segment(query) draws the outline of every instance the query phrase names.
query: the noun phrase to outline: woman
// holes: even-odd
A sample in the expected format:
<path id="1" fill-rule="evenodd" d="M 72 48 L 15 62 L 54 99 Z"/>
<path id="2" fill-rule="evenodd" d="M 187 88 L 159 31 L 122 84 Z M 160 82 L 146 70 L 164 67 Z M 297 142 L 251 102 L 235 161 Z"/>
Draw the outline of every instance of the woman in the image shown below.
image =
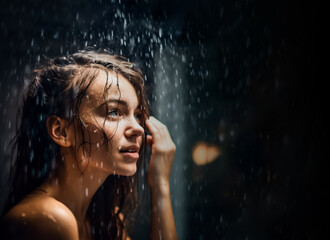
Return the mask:
<path id="1" fill-rule="evenodd" d="M 20 126 L 17 132 L 13 149 L 13 157 L 15 161 L 11 175 L 13 183 L 10 192 L 2 223 L 2 232 L 10 239 L 129 239 L 128 228 L 132 214 L 137 205 L 137 171 L 142 168 L 146 144 L 151 145 L 151 154 L 147 177 L 151 192 L 151 239 L 177 239 L 170 198 L 169 178 L 176 148 L 165 125 L 149 115 L 144 90 L 144 82 L 140 71 L 124 59 L 105 52 L 82 51 L 69 56 L 50 59 L 44 64 L 39 65 L 35 71 L 34 78 L 28 88 L 24 102 Z M 145 135 L 148 129 L 152 135 Z"/>

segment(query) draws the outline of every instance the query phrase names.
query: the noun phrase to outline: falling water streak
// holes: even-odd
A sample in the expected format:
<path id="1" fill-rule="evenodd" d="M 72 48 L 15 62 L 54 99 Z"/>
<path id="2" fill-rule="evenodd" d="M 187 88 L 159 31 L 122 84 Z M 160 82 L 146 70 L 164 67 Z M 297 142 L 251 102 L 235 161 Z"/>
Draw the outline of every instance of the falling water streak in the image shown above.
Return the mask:
<path id="1" fill-rule="evenodd" d="M 185 98 L 183 89 L 184 89 L 183 83 L 184 81 L 182 61 L 176 60 L 168 50 L 162 48 L 162 51 L 158 51 L 155 55 L 156 68 L 155 71 L 155 96 L 160 99 L 154 99 L 155 103 L 153 104 L 156 115 L 168 128 L 172 138 L 177 147 L 174 163 L 172 169 L 170 185 L 171 185 L 173 211 L 177 228 L 178 238 L 183 239 L 184 238 L 186 229 L 185 225 L 186 221 L 186 212 L 185 208 L 186 204 L 186 193 L 184 163 L 185 157 L 182 150 L 185 149 L 185 144 L 184 131 L 184 100 Z"/>

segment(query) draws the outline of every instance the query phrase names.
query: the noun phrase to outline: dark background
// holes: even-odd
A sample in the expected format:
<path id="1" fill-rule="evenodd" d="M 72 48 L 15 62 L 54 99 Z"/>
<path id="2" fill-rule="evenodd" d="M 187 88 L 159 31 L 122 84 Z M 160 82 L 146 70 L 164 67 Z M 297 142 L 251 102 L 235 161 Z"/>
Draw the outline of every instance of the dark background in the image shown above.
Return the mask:
<path id="1" fill-rule="evenodd" d="M 325 148 L 326 125 L 322 115 L 327 108 L 321 107 L 325 92 L 318 73 L 318 2 L 261 0 L 229 1 L 176 1 L 172 0 L 144 1 L 1 1 L 0 62 L 0 94 L 1 186 L 4 190 L 8 158 L 8 140 L 12 136 L 15 123 L 18 97 L 24 86 L 26 76 L 43 54 L 50 57 L 64 54 L 94 45 L 99 48 L 111 48 L 115 53 L 123 55 L 138 63 L 144 72 L 151 106 L 157 102 L 154 93 L 157 62 L 160 58 L 154 57 L 154 53 L 164 50 L 167 61 L 180 62 L 183 67 L 180 73 L 186 84 L 182 92 L 182 101 L 187 107 L 181 112 L 186 142 L 180 151 L 184 151 L 184 176 L 185 181 L 184 224 L 176 223 L 186 229 L 178 229 L 181 239 L 327 239 L 326 223 L 321 221 L 321 216 L 327 216 L 324 209 L 328 190 L 324 178 L 326 174 L 326 155 L 320 151 Z M 222 152 L 216 161 L 199 167 L 192 161 L 191 152 L 194 145 L 200 141 L 216 144 Z M 145 223 L 141 223 L 140 231 L 136 233 L 137 238 L 144 238 L 148 228 Z M 174 63 L 169 70 L 175 70 Z"/>

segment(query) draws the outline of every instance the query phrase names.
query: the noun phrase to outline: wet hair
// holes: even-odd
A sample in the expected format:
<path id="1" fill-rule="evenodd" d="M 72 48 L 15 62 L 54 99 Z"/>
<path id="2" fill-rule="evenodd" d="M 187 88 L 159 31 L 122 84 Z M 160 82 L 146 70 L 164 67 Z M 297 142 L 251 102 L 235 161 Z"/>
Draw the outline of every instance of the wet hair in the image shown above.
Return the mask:
<path id="1" fill-rule="evenodd" d="M 140 70 L 124 58 L 111 54 L 107 51 L 97 51 L 85 50 L 64 57 L 48 58 L 39 63 L 33 73 L 32 80 L 28 87 L 24 97 L 20 120 L 16 134 L 12 142 L 12 162 L 10 176 L 11 185 L 7 202 L 3 214 L 16 204 L 27 194 L 43 183 L 57 164 L 61 164 L 60 146 L 53 141 L 48 134 L 46 123 L 49 117 L 55 115 L 64 119 L 68 119 L 71 123 L 78 122 L 76 131 L 81 133 L 83 140 L 79 147 L 88 153 L 88 136 L 86 140 L 86 125 L 79 115 L 79 107 L 90 86 L 102 70 L 108 74 L 103 94 L 105 101 L 109 89 L 114 86 L 120 91 L 118 80 L 119 74 L 128 80 L 134 88 L 138 97 L 140 108 L 142 112 L 140 122 L 142 127 L 146 130 L 145 121 L 150 115 L 146 101 L 144 81 Z M 113 174 L 109 176 L 95 194 L 87 212 L 87 217 L 91 225 L 91 231 L 94 239 L 122 239 L 124 226 L 128 229 L 127 223 L 138 203 L 137 183 L 138 173 L 131 176 L 121 176 Z M 146 136 L 144 134 L 137 164 L 137 172 L 143 167 L 146 148 Z M 104 125 L 98 127 L 104 139 L 104 144 L 111 144 L 111 138 L 105 134 Z M 109 80 L 109 73 L 116 73 L 117 81 Z M 85 169 L 80 169 L 82 175 Z M 123 220 L 120 215 L 124 216 Z"/>

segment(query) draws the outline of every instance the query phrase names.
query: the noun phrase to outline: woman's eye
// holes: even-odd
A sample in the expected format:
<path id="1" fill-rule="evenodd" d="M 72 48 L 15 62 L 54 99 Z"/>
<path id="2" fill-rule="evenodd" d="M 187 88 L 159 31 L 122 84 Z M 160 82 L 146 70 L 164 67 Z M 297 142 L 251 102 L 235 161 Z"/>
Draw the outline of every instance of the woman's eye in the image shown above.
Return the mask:
<path id="1" fill-rule="evenodd" d="M 136 114 L 135 117 L 138 122 L 141 122 L 142 114 Z"/>
<path id="2" fill-rule="evenodd" d="M 115 110 L 112 110 L 108 112 L 108 116 L 115 117 L 119 117 L 119 110 L 117 109 L 113 109 Z"/>

